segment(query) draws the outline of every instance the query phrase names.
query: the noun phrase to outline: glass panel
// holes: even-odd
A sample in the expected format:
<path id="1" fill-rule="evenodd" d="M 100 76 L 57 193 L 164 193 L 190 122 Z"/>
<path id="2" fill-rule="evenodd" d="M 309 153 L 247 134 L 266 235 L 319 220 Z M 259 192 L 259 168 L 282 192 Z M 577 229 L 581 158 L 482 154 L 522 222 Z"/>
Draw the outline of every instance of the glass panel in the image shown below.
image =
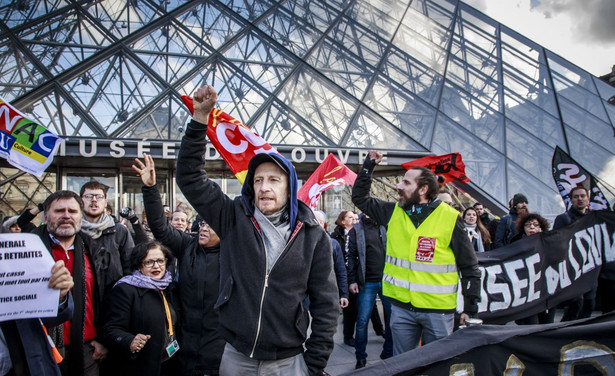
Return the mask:
<path id="1" fill-rule="evenodd" d="M 242 31 L 244 25 L 239 24 L 234 18 L 212 5 L 213 2 L 207 2 L 201 4 L 184 13 L 178 17 L 178 22 L 184 27 L 188 28 L 199 41 L 195 42 L 190 38 L 179 35 L 180 38 L 187 39 L 185 47 L 178 50 L 185 50 L 198 53 L 192 45 L 195 43 L 203 44 L 204 43 L 216 49 Z M 174 39 L 178 37 L 169 37 L 167 32 L 167 36 L 163 35 L 164 38 Z M 164 48 L 165 42 L 159 45 Z M 164 33 L 164 27 L 160 30 Z M 154 31 L 153 35 L 157 35 Z"/>
<path id="2" fill-rule="evenodd" d="M 608 150 L 615 151 L 615 143 L 614 130 L 612 126 L 602 121 L 578 107 L 574 104 L 563 98 L 560 98 L 560 105 L 562 116 L 566 125 L 573 128 L 578 132 Z"/>
<path id="3" fill-rule="evenodd" d="M 439 47 L 443 49 L 447 48 L 450 38 L 450 33 L 447 27 L 443 27 L 438 23 L 421 12 L 418 11 L 411 7 L 407 11 L 402 24 L 401 30 L 410 30 Z M 400 39 L 400 37 L 396 36 L 394 43 Z"/>
<path id="4" fill-rule="evenodd" d="M 464 41 L 469 42 L 473 45 L 477 46 L 491 55 L 494 55 L 496 47 L 495 41 L 496 29 L 495 25 L 492 25 L 490 20 L 486 19 L 481 19 L 479 15 L 462 3 L 460 3 L 460 12 L 461 16 L 458 20 L 456 27 L 457 33 Z"/>
<path id="5" fill-rule="evenodd" d="M 615 96 L 615 87 L 610 85 L 603 81 L 595 77 L 592 77 L 592 78 L 598 89 L 598 91 L 601 97 L 604 101 L 608 101 L 611 98 Z"/>
<path id="6" fill-rule="evenodd" d="M 378 1 L 357 0 L 348 12 L 346 13 L 349 17 L 354 19 L 363 26 L 385 39 L 390 40 L 399 24 L 399 19 L 406 7 L 403 3 L 394 1 Z"/>
<path id="7" fill-rule="evenodd" d="M 250 119 L 258 109 L 262 106 L 269 94 L 265 92 L 250 80 L 240 71 L 234 66 L 230 66 L 223 62 L 213 62 L 204 67 L 204 71 L 200 72 L 188 83 L 177 90 L 183 95 L 192 95 L 196 89 L 205 85 L 213 85 L 216 89 L 218 93 L 218 107 L 228 114 L 250 126 Z"/>
<path id="8" fill-rule="evenodd" d="M 361 59 L 375 67 L 378 65 L 388 45 L 386 41 L 373 33 L 368 29 L 358 24 L 353 21 L 344 17 L 340 21 L 334 28 L 331 33 L 331 37 L 346 49 L 353 53 Z"/>
<path id="9" fill-rule="evenodd" d="M 282 5 L 297 17 L 299 17 L 317 29 L 323 32 L 332 24 L 339 13 L 326 5 L 327 2 L 319 2 L 311 0 L 289 0 Z"/>
<path id="10" fill-rule="evenodd" d="M 475 46 L 461 39 L 457 36 L 455 36 L 453 42 L 451 53 L 462 62 L 456 62 L 456 64 L 466 67 L 471 67 L 471 71 L 477 69 L 488 78 L 499 81 L 498 64 L 497 57 L 494 50 L 492 50 L 488 53 L 479 49 Z M 452 60 L 449 56 L 449 61 Z M 449 63 L 449 69 L 451 67 Z"/>
<path id="11" fill-rule="evenodd" d="M 30 21 L 35 18 L 48 14 L 68 5 L 69 1 L 61 0 L 33 1 L 25 1 L 4 1 L 0 2 L 0 18 L 8 27 L 12 28 L 23 24 Z"/>
<path id="12" fill-rule="evenodd" d="M 505 89 L 505 103 L 506 105 L 505 116 L 509 118 L 536 137 L 553 147 L 564 144 L 564 140 L 561 127 L 561 123 L 555 118 L 550 115 L 530 102 L 522 99 L 516 95 Z"/>
<path id="13" fill-rule="evenodd" d="M 318 131 L 304 121 L 292 111 L 288 109 L 282 104 L 275 101 L 259 118 L 252 122 L 251 127 L 260 135 L 271 144 L 300 145 L 309 145 L 316 146 L 330 144 L 332 141 L 328 139 Z"/>
<path id="14" fill-rule="evenodd" d="M 271 92 L 275 91 L 278 86 L 292 70 L 296 62 L 290 54 L 283 50 L 279 50 L 268 41 L 258 36 L 252 31 L 244 35 L 224 52 L 224 56 L 228 59 L 241 71 L 248 75 L 256 82 Z"/>
<path id="15" fill-rule="evenodd" d="M 432 105 L 437 106 L 442 81 L 442 77 L 415 60 L 410 56 L 404 53 L 403 51 L 393 47 L 383 64 L 382 69 L 384 75 L 389 79 L 395 80 L 400 86 L 418 96 Z"/>
<path id="16" fill-rule="evenodd" d="M 522 129 L 513 122 L 508 119 L 506 129 L 506 150 L 508 158 L 541 181 L 548 182 L 553 181 L 550 161 L 553 155 L 553 148 L 536 138 L 530 133 Z"/>
<path id="17" fill-rule="evenodd" d="M 503 134 L 503 119 L 502 115 L 483 103 L 478 98 L 467 93 L 449 83 L 445 83 L 440 110 L 446 114 L 457 123 L 461 125 L 473 134 L 498 150 L 502 150 L 504 145 Z"/>
<path id="18" fill-rule="evenodd" d="M 561 196 L 557 190 L 552 178 L 548 180 L 538 180 L 529 174 L 522 168 L 513 163 L 509 159 L 508 166 L 508 198 L 512 198 L 515 193 L 522 193 L 526 195 L 528 199 L 528 209 L 532 212 L 537 212 L 549 220 L 551 226 L 555 217 L 565 211 L 565 208 Z"/>
<path id="19" fill-rule="evenodd" d="M 303 57 L 307 52 L 321 37 L 321 33 L 315 28 L 289 13 L 283 8 L 278 8 L 275 12 L 269 15 L 257 25 L 262 31 L 276 40 L 299 57 Z"/>
<path id="20" fill-rule="evenodd" d="M 438 45 L 420 35 L 410 28 L 402 25 L 397 33 L 393 43 L 396 47 L 403 51 L 414 59 L 419 61 L 438 73 L 443 75 L 446 61 L 446 50 L 442 48 Z"/>
<path id="21" fill-rule="evenodd" d="M 365 104 L 378 113 L 388 121 L 417 141 L 426 147 L 428 147 L 431 140 L 435 115 L 435 109 L 427 105 L 417 98 L 412 94 L 400 89 L 395 85 L 387 81 L 383 77 L 379 77 L 379 79 L 375 82 L 371 92 L 366 95 Z"/>
<path id="22" fill-rule="evenodd" d="M 547 111 L 552 115 L 558 117 L 553 91 L 548 87 L 551 85 L 544 85 L 540 82 L 530 80 L 526 77 L 518 76 L 506 69 L 504 71 L 504 86 L 509 90 L 516 93 L 520 97 L 525 98 L 527 102 L 532 103 L 543 110 Z"/>
<path id="23" fill-rule="evenodd" d="M 464 90 L 468 92 L 493 109 L 499 111 L 499 91 L 497 83 L 494 79 L 485 76 L 472 68 L 467 64 L 455 58 L 450 57 L 446 77 Z"/>
<path id="24" fill-rule="evenodd" d="M 221 0 L 220 2 L 224 4 L 246 19 L 252 21 L 259 17 L 275 4 L 275 2 L 270 0 Z"/>
<path id="25" fill-rule="evenodd" d="M 184 128 L 187 123 L 190 119 L 190 115 L 186 107 L 183 103 L 179 103 L 176 97 L 173 96 L 162 102 L 141 120 L 120 133 L 118 136 L 125 138 L 148 139 L 164 139 L 177 140 L 181 139 Z M 171 107 L 169 109 L 169 102 Z"/>
<path id="26" fill-rule="evenodd" d="M 395 127 L 390 127 L 378 117 L 364 109 L 359 112 L 355 125 L 353 124 L 351 133 L 347 142 L 347 146 L 352 147 L 359 147 L 367 149 L 401 150 L 408 151 L 425 151 L 426 149 L 414 142 L 410 138 L 404 137 Z"/>
<path id="27" fill-rule="evenodd" d="M 21 170 L 10 167 L 2 167 L 0 170 L 0 180 L 6 182 L 0 186 L 0 217 L 19 215 L 25 210 L 45 201 L 50 194 L 56 191 L 56 173 L 45 172 L 40 179 L 30 174 L 23 174 L 15 179 L 11 179 L 17 174 L 21 173 Z M 42 220 L 42 216 L 38 215 L 32 222 L 38 225 Z"/>
<path id="28" fill-rule="evenodd" d="M 455 152 L 461 153 L 466 169 L 466 175 L 479 187 L 497 200 L 502 203 L 506 202 L 505 181 L 504 170 L 505 160 L 504 156 L 475 137 L 445 116 L 439 115 L 437 120 L 436 129 L 434 135 L 433 145 L 431 150 L 434 154 L 439 155 Z"/>
<path id="29" fill-rule="evenodd" d="M 346 53 L 329 39 L 327 38 L 314 49 L 307 61 L 320 72 L 351 94 L 358 98 L 362 97 L 367 87 L 373 76 L 374 72 L 372 68 L 355 57 L 352 54 Z"/>
<path id="30" fill-rule="evenodd" d="M 92 2 L 86 10 L 91 16 L 95 18 L 112 34 L 117 38 L 120 39 L 148 24 L 161 16 L 161 12 L 151 7 L 151 4 L 146 0 L 131 0 L 122 2 L 114 1 Z"/>
<path id="31" fill-rule="evenodd" d="M 338 88 L 328 84 L 321 76 L 306 70 L 299 73 L 290 79 L 278 94 L 278 99 L 289 106 L 301 116 L 316 129 L 336 144 L 339 143 L 358 105 L 355 99 L 350 97 Z"/>
<path id="32" fill-rule="evenodd" d="M 0 95 L 4 100 L 11 101 L 15 98 L 25 94 L 29 90 L 47 81 L 43 75 L 23 54 L 7 37 L 0 44 Z"/>
<path id="33" fill-rule="evenodd" d="M 570 156 L 587 170 L 594 175 L 599 177 L 608 183 L 615 188 L 615 174 L 612 172 L 615 165 L 615 158 L 612 148 L 610 152 L 601 147 L 573 128 L 566 126 L 566 132 L 570 149 Z"/>
<path id="34" fill-rule="evenodd" d="M 456 7 L 457 1 L 441 0 L 413 0 L 410 5 L 412 9 L 415 9 L 429 18 L 437 22 L 445 28 L 450 29 L 454 17 L 453 13 Z"/>

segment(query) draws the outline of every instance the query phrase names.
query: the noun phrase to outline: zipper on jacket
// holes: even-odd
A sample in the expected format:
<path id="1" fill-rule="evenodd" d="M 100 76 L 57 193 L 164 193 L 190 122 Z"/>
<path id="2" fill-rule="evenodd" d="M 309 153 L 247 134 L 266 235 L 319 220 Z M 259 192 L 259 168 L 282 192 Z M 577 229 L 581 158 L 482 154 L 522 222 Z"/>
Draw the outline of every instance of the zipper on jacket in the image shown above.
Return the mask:
<path id="1" fill-rule="evenodd" d="M 253 358 L 257 343 L 260 335 L 262 320 L 262 310 L 264 302 L 265 294 L 268 287 L 268 279 L 271 272 L 275 266 L 278 260 L 281 256 L 289 247 L 293 241 L 298 230 L 302 227 L 300 223 L 298 228 L 294 231 L 289 241 L 284 248 L 279 254 L 272 265 L 271 269 L 266 273 L 263 291 L 261 296 L 257 326 L 257 330 L 252 350 L 249 357 Z M 265 251 L 265 261 L 267 265 L 268 254 L 260 230 L 257 229 L 260 236 L 263 247 Z"/>

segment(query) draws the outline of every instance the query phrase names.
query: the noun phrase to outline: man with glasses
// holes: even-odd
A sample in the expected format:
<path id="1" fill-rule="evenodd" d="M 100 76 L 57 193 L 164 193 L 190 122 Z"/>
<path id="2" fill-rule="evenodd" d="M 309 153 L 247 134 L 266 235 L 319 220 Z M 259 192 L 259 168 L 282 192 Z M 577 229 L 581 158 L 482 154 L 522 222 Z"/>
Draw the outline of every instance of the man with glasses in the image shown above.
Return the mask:
<path id="1" fill-rule="evenodd" d="M 176 276 L 178 283 L 180 310 L 180 325 L 178 337 L 182 349 L 177 354 L 182 375 L 217 375 L 225 342 L 217 331 L 218 323 L 218 312 L 213 308 L 218 297 L 220 269 L 219 262 L 220 240 L 218 236 L 205 221 L 200 220 L 198 232 L 194 234 L 187 233 L 168 222 L 156 183 L 155 165 L 151 155 L 143 153 L 143 161 L 136 159 L 132 168 L 141 177 L 144 207 L 152 233 L 156 239 L 169 248 L 178 261 L 178 275 Z"/>
<path id="2" fill-rule="evenodd" d="M 80 193 L 84 206 L 83 211 L 82 230 L 92 238 L 94 264 L 96 269 L 99 292 L 103 299 L 115 284 L 123 275 L 130 274 L 130 254 L 135 244 L 129 231 L 126 227 L 115 222 L 111 216 L 104 212 L 107 205 L 107 196 L 106 187 L 98 181 L 93 180 L 84 184 L 81 188 Z"/>

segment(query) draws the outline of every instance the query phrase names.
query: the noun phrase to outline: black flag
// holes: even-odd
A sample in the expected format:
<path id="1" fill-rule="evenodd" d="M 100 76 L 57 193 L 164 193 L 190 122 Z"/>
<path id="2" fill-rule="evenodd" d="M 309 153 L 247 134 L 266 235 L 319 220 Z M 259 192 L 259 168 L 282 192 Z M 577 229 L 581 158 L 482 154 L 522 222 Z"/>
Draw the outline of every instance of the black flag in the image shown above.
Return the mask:
<path id="1" fill-rule="evenodd" d="M 556 147 L 552 160 L 552 171 L 554 180 L 561 195 L 567 210 L 571 208 L 570 193 L 573 187 L 582 186 L 590 193 L 590 210 L 611 210 L 608 202 L 600 189 L 597 185 L 594 177 L 579 164 L 560 148 Z"/>

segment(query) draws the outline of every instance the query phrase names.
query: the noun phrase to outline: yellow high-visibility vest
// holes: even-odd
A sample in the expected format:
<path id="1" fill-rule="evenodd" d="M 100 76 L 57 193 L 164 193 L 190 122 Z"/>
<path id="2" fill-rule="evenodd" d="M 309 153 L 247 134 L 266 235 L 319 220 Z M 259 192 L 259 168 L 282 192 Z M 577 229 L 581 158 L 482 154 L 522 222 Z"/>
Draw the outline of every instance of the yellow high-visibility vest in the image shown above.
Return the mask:
<path id="1" fill-rule="evenodd" d="M 456 308 L 459 276 L 454 254 L 450 246 L 452 235 L 459 213 L 447 204 L 441 203 L 426 219 L 417 229 L 403 209 L 396 205 L 392 216 L 388 224 L 386 258 L 383 279 L 383 291 L 384 295 L 405 303 L 409 303 L 418 308 L 447 310 Z"/>

